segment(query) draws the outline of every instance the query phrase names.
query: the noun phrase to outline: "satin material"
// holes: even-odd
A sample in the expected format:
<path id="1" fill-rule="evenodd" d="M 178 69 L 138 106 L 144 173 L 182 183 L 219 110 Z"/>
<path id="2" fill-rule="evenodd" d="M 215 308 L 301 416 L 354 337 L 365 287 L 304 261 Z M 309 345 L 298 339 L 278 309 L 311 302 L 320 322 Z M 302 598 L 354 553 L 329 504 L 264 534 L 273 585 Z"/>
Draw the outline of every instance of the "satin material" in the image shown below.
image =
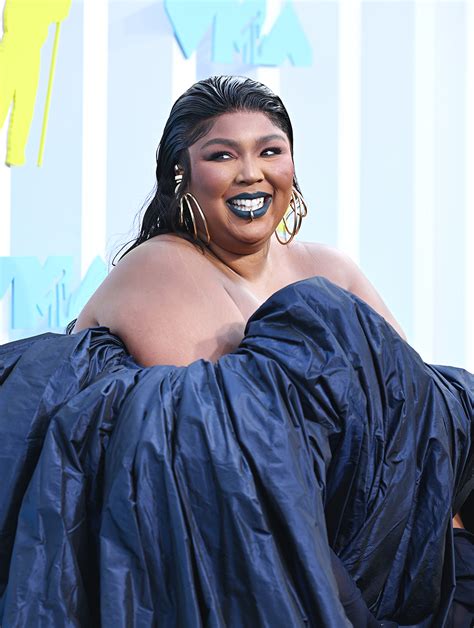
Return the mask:
<path id="1" fill-rule="evenodd" d="M 474 397 L 474 376 L 460 369 L 426 365 L 409 345 L 363 301 L 323 279 L 315 278 L 287 286 L 271 297 L 250 319 L 240 348 L 215 363 L 200 360 L 187 367 L 139 367 L 127 353 L 119 339 L 100 327 L 69 336 L 46 334 L 0 347 L 0 622 L 6 627 L 41 626 L 174 627 L 341 627 L 350 625 L 342 606 L 331 566 L 330 547 L 334 550 L 361 591 L 366 604 L 378 619 L 414 626 L 448 626 L 455 581 L 451 518 L 454 499 L 462 491 L 470 458 Z"/>

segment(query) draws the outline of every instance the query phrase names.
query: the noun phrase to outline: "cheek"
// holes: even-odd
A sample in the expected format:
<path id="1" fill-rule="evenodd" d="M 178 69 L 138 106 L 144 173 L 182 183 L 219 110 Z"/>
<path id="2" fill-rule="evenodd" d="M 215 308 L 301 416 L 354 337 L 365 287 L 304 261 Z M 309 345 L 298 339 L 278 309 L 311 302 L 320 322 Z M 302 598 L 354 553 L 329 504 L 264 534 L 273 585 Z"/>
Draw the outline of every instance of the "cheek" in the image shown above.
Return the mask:
<path id="1" fill-rule="evenodd" d="M 194 167 L 191 178 L 191 186 L 195 191 L 199 190 L 201 194 L 208 196 L 220 196 L 226 191 L 229 184 L 229 174 L 226 168 L 216 168 L 214 164 L 202 163 Z"/>
<path id="2" fill-rule="evenodd" d="M 287 189 L 291 188 L 293 184 L 294 172 L 294 166 L 292 161 L 288 160 L 275 164 L 268 176 L 269 180 L 273 182 L 275 186 L 280 188 Z"/>

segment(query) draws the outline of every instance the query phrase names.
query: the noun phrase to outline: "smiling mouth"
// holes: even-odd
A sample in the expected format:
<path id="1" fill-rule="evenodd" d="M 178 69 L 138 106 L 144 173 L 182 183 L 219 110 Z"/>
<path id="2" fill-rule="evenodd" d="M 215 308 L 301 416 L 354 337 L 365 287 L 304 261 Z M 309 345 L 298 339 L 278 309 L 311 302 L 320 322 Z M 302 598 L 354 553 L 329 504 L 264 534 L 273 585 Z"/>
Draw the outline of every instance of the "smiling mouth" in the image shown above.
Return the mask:
<path id="1" fill-rule="evenodd" d="M 237 217 L 254 219 L 264 215 L 268 209 L 273 196 L 259 193 L 257 194 L 244 194 L 233 197 L 225 202 L 230 209 Z"/>

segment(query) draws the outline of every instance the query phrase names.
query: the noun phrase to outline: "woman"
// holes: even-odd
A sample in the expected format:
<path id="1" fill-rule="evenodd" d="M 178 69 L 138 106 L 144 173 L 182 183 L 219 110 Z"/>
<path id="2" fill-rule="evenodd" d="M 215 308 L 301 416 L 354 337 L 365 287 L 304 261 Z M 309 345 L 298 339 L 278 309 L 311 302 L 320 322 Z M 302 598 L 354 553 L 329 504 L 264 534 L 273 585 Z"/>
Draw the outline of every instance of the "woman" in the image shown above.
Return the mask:
<path id="1" fill-rule="evenodd" d="M 122 338 L 131 354 L 143 365 L 166 364 L 186 365 L 200 358 L 214 360 L 236 348 L 242 340 L 247 321 L 263 302 L 284 286 L 316 275 L 324 277 L 361 298 L 389 322 L 404 339 L 404 333 L 374 288 L 356 265 L 344 254 L 325 245 L 293 241 L 307 210 L 296 179 L 293 157 L 293 134 L 290 120 L 282 101 L 263 85 L 237 77 L 214 77 L 195 84 L 176 101 L 166 124 L 158 152 L 156 173 L 157 183 L 155 195 L 146 211 L 139 237 L 93 296 L 78 318 L 74 331 L 96 326 L 105 326 Z M 290 211 L 294 215 L 292 228 L 287 228 L 286 240 L 281 240 L 277 228 Z M 458 513 L 453 520 L 454 527 L 463 527 Z"/>
<path id="2" fill-rule="evenodd" d="M 195 84 L 174 104 L 157 153 L 157 191 L 145 214 L 140 235 L 81 312 L 72 336 L 14 343 L 0 352 L 0 405 L 9 404 L 8 430 L 0 446 L 0 474 L 6 474 L 15 499 L 0 503 L 0 533 L 6 540 L 7 571 L 0 558 L 0 595 L 3 572 L 10 575 L 0 602 L 5 625 L 26 625 L 39 615 L 60 626 L 71 616 L 78 624 L 187 626 L 202 625 L 311 626 L 376 625 L 465 626 L 468 607 L 453 599 L 451 508 L 467 503 L 470 470 L 471 380 L 467 374 L 427 367 L 400 337 L 404 334 L 370 283 L 347 257 L 323 245 L 297 243 L 294 239 L 307 210 L 294 173 L 292 127 L 282 101 L 260 83 L 237 77 L 215 77 Z M 38 416 L 30 407 L 41 408 L 42 425 L 31 430 L 25 417 Z M 28 584 L 31 572 L 48 587 Z M 132 359 L 104 327 L 124 341 Z M 35 382 L 25 397 L 24 381 Z M 42 371 L 33 374 L 40 354 Z M 286 237 L 277 228 L 283 219 Z M 465 564 L 461 576 L 471 578 Z"/>
<path id="3" fill-rule="evenodd" d="M 186 365 L 199 358 L 214 360 L 236 348 L 242 339 L 247 320 L 269 296 L 288 284 L 317 275 L 322 276 L 361 297 L 387 320 L 404 337 L 402 330 L 376 291 L 359 269 L 347 256 L 325 245 L 293 241 L 307 209 L 298 187 L 293 160 L 293 134 L 290 120 L 282 101 L 263 85 L 237 77 L 217 77 L 198 82 L 175 102 L 165 127 L 158 152 L 156 193 L 145 214 L 139 237 L 93 296 L 78 318 L 75 331 L 102 324 L 121 337 L 136 360 L 143 365 L 164 364 Z M 277 227 L 289 210 L 295 215 L 289 239 L 277 241 Z M 198 322 L 190 327 L 189 320 Z"/>
<path id="4" fill-rule="evenodd" d="M 145 366 L 160 364 L 186 365 L 200 358 L 213 360 L 236 349 L 243 338 L 247 319 L 276 291 L 293 282 L 320 275 L 361 297 L 392 324 L 404 338 L 403 332 L 374 288 L 350 259 L 336 250 L 320 244 L 300 243 L 293 240 L 306 213 L 306 207 L 296 179 L 293 158 L 293 134 L 290 119 L 282 102 L 264 86 L 248 79 L 230 76 L 211 78 L 195 84 L 177 100 L 171 111 L 159 147 L 156 172 L 157 182 L 156 193 L 145 214 L 140 236 L 83 309 L 74 327 L 75 332 L 91 327 L 105 326 L 120 337 L 136 360 Z M 287 241 L 277 237 L 276 228 L 288 212 L 288 207 L 296 215 Z M 346 598 L 354 607 L 361 598 L 341 573 L 338 580 Z M 343 566 L 333 555 L 333 566 L 338 574 Z"/>

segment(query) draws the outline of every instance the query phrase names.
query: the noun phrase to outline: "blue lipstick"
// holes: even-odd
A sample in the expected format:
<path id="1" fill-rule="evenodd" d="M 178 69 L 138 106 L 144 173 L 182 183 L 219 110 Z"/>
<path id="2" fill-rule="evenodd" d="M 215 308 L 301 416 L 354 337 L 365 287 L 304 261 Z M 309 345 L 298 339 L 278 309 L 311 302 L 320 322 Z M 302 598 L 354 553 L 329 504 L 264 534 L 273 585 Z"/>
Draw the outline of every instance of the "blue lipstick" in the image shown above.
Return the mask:
<path id="1" fill-rule="evenodd" d="M 255 193 L 245 193 L 232 197 L 225 202 L 232 212 L 232 213 L 240 218 L 251 220 L 263 216 L 267 211 L 272 200 L 272 196 L 261 192 Z M 260 198 L 266 199 L 261 207 L 255 210 L 240 208 L 233 204 L 232 201 L 239 200 L 252 200 Z"/>

